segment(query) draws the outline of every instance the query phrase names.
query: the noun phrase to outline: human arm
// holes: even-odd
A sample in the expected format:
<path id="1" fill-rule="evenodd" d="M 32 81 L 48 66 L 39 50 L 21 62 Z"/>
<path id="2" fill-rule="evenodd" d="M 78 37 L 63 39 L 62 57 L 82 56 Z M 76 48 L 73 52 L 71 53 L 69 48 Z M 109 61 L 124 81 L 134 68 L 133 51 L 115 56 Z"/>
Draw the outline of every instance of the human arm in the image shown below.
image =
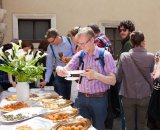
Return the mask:
<path id="1" fill-rule="evenodd" d="M 86 69 L 86 72 L 80 75 L 87 77 L 88 80 L 98 80 L 106 84 L 111 85 L 115 85 L 116 81 L 116 77 L 114 73 L 111 73 L 107 75 L 107 76 L 97 72 L 94 70 L 90 69 Z"/>
<path id="2" fill-rule="evenodd" d="M 68 72 L 69 68 L 60 66 L 57 66 L 56 69 L 57 75 L 63 77 L 67 76 L 68 74 Z"/>
<path id="3" fill-rule="evenodd" d="M 16 87 L 16 83 L 17 82 L 13 81 L 13 78 L 11 74 L 8 74 L 8 78 L 11 85 L 12 84 L 13 87 Z"/>
<path id="4" fill-rule="evenodd" d="M 78 68 L 79 66 L 79 57 L 81 52 L 77 52 L 72 58 L 67 65 L 63 67 L 61 66 L 57 66 L 56 71 L 59 76 L 64 77 L 68 75 L 68 71 L 70 70 L 74 70 Z"/>
<path id="5" fill-rule="evenodd" d="M 48 54 L 46 58 L 46 67 L 45 80 L 44 81 L 39 83 L 38 86 L 40 87 L 44 87 L 49 81 L 54 68 L 54 60 L 55 58 L 52 51 L 50 47 L 50 44 L 47 49 L 47 54 Z"/>
<path id="6" fill-rule="evenodd" d="M 114 85 L 116 82 L 116 75 L 115 77 L 116 70 L 116 66 L 112 56 L 108 51 L 105 51 L 104 56 L 104 63 L 105 63 L 103 67 L 101 66 L 100 68 L 103 70 L 98 70 L 98 65 L 95 69 L 93 66 L 95 65 L 88 67 L 90 68 L 85 69 L 86 72 L 81 75 L 84 76 L 89 80 L 98 80 L 106 84 L 110 85 Z"/>

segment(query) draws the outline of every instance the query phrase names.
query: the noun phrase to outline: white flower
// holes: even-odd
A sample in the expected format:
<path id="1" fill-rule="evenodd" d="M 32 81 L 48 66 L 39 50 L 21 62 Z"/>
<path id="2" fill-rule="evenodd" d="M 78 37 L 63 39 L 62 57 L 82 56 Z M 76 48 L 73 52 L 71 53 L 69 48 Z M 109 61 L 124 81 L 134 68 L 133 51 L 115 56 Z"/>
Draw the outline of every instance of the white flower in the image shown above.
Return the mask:
<path id="1" fill-rule="evenodd" d="M 8 58 L 11 62 L 13 60 L 11 55 L 9 55 Z"/>
<path id="2" fill-rule="evenodd" d="M 12 42 L 11 43 L 13 47 L 12 47 L 15 52 L 17 52 L 19 50 L 20 46 Z"/>
<path id="3" fill-rule="evenodd" d="M 12 56 L 13 54 L 13 50 L 11 49 L 9 49 L 4 52 L 6 52 L 10 53 L 8 54 Z"/>
<path id="4" fill-rule="evenodd" d="M 37 65 L 36 63 L 37 63 L 39 59 L 43 58 L 43 56 L 47 55 L 45 54 L 42 55 L 40 51 L 39 52 L 38 51 L 35 59 L 34 55 L 35 56 L 33 52 L 30 50 L 29 49 L 28 53 L 24 51 L 21 47 L 21 39 L 19 42 L 20 46 L 14 43 L 10 43 L 12 44 L 12 49 L 6 50 L 7 51 L 3 52 L 3 47 L 0 48 L 0 59 L 4 61 L 5 63 L 4 65 L 0 64 L 0 70 L 1 70 L 13 75 L 19 83 L 20 82 L 32 82 L 36 80 L 36 78 L 43 78 L 42 75 L 43 72 L 45 68 L 40 64 Z"/>
<path id="5" fill-rule="evenodd" d="M 37 51 L 35 59 L 37 59 L 42 56 L 39 54 L 43 52 L 40 51 Z"/>
<path id="6" fill-rule="evenodd" d="M 18 59 L 22 59 L 20 58 L 25 57 L 26 53 L 23 49 L 19 49 L 15 54 L 18 58 Z"/>
<path id="7" fill-rule="evenodd" d="M 0 55 L 3 56 L 4 55 L 3 51 L 3 47 L 4 46 L 0 47 Z"/>
<path id="8" fill-rule="evenodd" d="M 43 53 L 43 55 L 41 55 L 42 52 L 41 51 L 37 51 L 35 59 L 40 59 L 38 58 L 43 57 L 47 55 L 47 53 Z"/>
<path id="9" fill-rule="evenodd" d="M 22 47 L 22 40 L 19 40 L 19 46 Z"/>
<path id="10" fill-rule="evenodd" d="M 32 61 L 33 59 L 33 51 L 31 54 L 27 54 L 25 57 L 25 61 Z"/>
<path id="11" fill-rule="evenodd" d="M 3 45 L 0 49 L 0 56 L 1 58 L 0 59 L 3 60 L 5 60 L 1 57 L 5 57 L 5 55 L 3 51 Z"/>

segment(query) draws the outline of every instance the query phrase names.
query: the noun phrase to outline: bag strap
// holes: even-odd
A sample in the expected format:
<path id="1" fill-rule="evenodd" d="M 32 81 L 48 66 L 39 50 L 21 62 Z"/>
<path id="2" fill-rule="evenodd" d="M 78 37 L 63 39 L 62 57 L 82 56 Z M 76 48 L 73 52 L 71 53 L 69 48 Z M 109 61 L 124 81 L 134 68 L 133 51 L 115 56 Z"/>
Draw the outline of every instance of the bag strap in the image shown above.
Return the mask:
<path id="1" fill-rule="evenodd" d="M 72 47 L 71 39 L 68 37 L 66 37 L 71 46 L 72 52 L 73 56 L 74 55 L 74 51 Z"/>
<path id="2" fill-rule="evenodd" d="M 105 64 L 104 59 L 104 55 L 105 49 L 104 48 L 100 48 L 99 55 L 99 57 L 94 60 L 99 60 L 101 67 L 104 69 Z M 83 50 L 82 50 L 80 55 L 79 58 L 79 67 L 82 65 L 81 69 L 83 70 L 84 68 L 84 60 L 83 62 L 84 56 L 85 54 Z M 79 85 L 80 84 L 82 80 L 82 76 L 81 76 L 79 81 Z"/>
<path id="3" fill-rule="evenodd" d="M 130 55 L 131 58 L 138 70 L 141 74 L 145 80 L 149 85 L 152 92 L 152 84 L 151 84 L 146 76 L 145 74 L 144 76 L 144 74 L 140 68 L 139 67 L 135 60 L 133 58 L 131 54 Z"/>
<path id="4" fill-rule="evenodd" d="M 81 65 L 82 64 L 81 70 L 82 69 L 83 71 L 84 67 L 84 63 L 83 59 L 85 54 L 83 50 L 82 50 L 80 55 L 79 58 L 79 68 Z M 82 76 L 80 76 L 79 84 L 81 84 L 82 78 Z"/>
<path id="5" fill-rule="evenodd" d="M 72 44 L 69 37 L 66 37 L 71 46 L 72 46 Z"/>
<path id="6" fill-rule="evenodd" d="M 100 48 L 99 55 L 99 57 L 94 60 L 99 60 L 99 61 L 101 65 L 103 69 L 105 65 L 104 59 L 104 56 L 105 48 Z"/>
<path id="7" fill-rule="evenodd" d="M 72 48 L 72 44 L 69 37 L 66 37 L 71 46 L 72 52 L 74 55 L 74 52 Z M 53 55 L 55 58 L 56 60 L 56 58 L 53 47 L 54 46 L 50 45 L 51 50 L 53 54 Z"/>
<path id="8" fill-rule="evenodd" d="M 49 45 L 53 54 L 53 55 L 55 58 L 56 60 L 55 52 L 54 54 L 53 46 L 51 45 Z"/>
<path id="9" fill-rule="evenodd" d="M 100 63 L 102 67 L 103 69 L 105 65 L 104 59 L 104 55 L 105 49 L 101 48 L 99 52 Z"/>

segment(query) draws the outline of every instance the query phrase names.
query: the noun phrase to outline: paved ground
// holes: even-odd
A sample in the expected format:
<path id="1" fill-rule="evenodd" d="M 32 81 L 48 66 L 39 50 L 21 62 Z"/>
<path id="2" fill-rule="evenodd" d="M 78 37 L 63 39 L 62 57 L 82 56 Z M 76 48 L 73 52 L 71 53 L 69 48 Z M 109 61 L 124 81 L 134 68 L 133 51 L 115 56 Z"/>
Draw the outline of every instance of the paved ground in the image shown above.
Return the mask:
<path id="1" fill-rule="evenodd" d="M 116 118 L 114 121 L 113 129 L 112 130 L 121 130 L 121 119 L 120 118 Z M 110 130 L 111 129 L 108 129 L 106 130 Z"/>

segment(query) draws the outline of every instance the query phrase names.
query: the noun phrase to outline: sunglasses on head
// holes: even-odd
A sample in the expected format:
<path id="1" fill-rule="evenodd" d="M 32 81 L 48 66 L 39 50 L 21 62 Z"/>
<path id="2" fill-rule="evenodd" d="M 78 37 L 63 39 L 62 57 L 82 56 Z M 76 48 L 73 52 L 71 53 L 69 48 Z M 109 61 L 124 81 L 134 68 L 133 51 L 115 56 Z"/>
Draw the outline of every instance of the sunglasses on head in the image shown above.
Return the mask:
<path id="1" fill-rule="evenodd" d="M 126 32 L 127 29 L 119 29 L 119 32 L 123 32 L 121 31 Z"/>

